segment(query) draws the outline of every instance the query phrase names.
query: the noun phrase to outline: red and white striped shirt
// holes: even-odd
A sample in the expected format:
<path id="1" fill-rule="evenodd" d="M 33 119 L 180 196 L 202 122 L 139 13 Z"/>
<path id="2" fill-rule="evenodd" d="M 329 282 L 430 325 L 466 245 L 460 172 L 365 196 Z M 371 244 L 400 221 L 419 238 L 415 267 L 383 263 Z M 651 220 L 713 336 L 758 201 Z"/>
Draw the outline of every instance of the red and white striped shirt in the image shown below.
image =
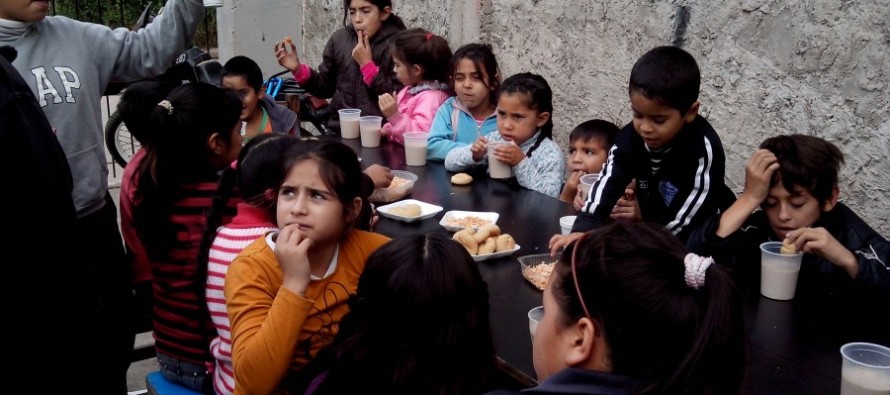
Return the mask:
<path id="1" fill-rule="evenodd" d="M 217 235 L 210 248 L 209 255 L 206 290 L 206 298 L 212 321 L 219 335 L 210 342 L 210 350 L 215 360 L 215 366 L 213 381 L 216 393 L 222 395 L 233 394 L 235 385 L 231 352 L 232 343 L 224 293 L 224 286 L 226 273 L 231 262 L 237 257 L 241 250 L 266 233 L 278 229 L 264 210 L 245 203 L 238 203 L 237 208 L 237 214 L 229 224 L 219 228 Z"/>

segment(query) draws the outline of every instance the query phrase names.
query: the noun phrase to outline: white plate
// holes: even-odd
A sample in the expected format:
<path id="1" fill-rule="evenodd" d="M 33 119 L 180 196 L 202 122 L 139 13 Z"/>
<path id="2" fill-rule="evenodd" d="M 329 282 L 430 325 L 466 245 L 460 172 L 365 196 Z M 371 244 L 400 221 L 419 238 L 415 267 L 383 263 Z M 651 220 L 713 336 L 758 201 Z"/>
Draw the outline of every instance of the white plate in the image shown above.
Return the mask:
<path id="1" fill-rule="evenodd" d="M 459 211 L 453 210 L 445 213 L 445 214 L 439 223 L 448 230 L 454 232 L 459 231 L 465 227 L 460 226 L 456 226 L 449 224 L 449 219 L 458 219 L 473 216 L 490 221 L 491 224 L 496 224 L 500 214 L 492 212 Z M 478 229 L 479 227 L 474 226 L 473 229 Z"/>
<path id="2" fill-rule="evenodd" d="M 479 262 L 491 259 L 494 259 L 504 257 L 511 255 L 520 249 L 520 245 L 516 244 L 514 249 L 503 251 L 488 254 L 471 256 L 475 262 Z"/>
<path id="3" fill-rule="evenodd" d="M 431 218 L 444 209 L 441 207 L 413 199 L 408 199 L 378 207 L 377 208 L 378 212 L 385 217 L 396 220 L 408 223 Z M 416 217 L 406 217 L 390 213 L 389 210 L 396 207 L 401 206 L 407 204 L 416 204 L 420 206 L 421 210 L 421 215 Z"/>

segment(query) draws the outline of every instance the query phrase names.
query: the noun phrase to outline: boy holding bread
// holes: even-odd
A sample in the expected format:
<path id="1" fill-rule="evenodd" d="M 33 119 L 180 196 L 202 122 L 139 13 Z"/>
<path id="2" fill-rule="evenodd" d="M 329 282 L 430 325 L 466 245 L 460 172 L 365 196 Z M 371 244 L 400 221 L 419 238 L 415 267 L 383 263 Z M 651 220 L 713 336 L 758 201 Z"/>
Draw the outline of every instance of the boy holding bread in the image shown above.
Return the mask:
<path id="1" fill-rule="evenodd" d="M 868 289 L 890 296 L 890 243 L 867 224 L 848 207 L 839 201 L 838 172 L 844 158 L 840 150 L 829 142 L 817 137 L 802 135 L 783 135 L 766 139 L 748 161 L 744 191 L 727 210 L 714 216 L 691 235 L 688 243 L 689 251 L 704 255 L 712 255 L 716 262 L 735 268 L 738 272 L 750 275 L 750 280 L 759 280 L 759 243 L 784 240 L 783 253 L 804 252 L 797 288 L 797 294 L 812 289 L 826 290 L 832 293 L 855 289 Z"/>

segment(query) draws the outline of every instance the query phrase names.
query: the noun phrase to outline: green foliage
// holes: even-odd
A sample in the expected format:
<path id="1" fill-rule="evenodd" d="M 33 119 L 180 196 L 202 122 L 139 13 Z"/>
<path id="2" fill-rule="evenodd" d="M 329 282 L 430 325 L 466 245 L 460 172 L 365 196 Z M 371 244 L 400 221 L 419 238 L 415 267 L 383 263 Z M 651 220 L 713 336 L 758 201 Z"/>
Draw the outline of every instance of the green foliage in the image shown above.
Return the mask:
<path id="1" fill-rule="evenodd" d="M 150 11 L 152 15 L 156 14 L 166 1 L 162 0 L 55 0 L 52 4 L 51 13 L 83 21 L 105 25 L 111 28 L 125 27 L 132 28 L 147 5 L 150 6 Z M 206 12 L 205 21 L 200 26 L 195 38 L 195 45 L 204 48 L 216 46 L 216 11 Z"/>

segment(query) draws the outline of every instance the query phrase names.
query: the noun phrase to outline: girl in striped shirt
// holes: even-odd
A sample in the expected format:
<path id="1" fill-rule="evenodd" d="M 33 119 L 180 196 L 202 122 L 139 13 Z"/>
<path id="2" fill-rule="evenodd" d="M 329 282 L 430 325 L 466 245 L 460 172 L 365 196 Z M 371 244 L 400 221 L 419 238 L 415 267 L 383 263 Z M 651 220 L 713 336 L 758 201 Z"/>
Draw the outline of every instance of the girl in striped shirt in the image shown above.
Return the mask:
<path id="1" fill-rule="evenodd" d="M 237 213 L 230 223 L 217 228 L 221 219 L 220 210 L 228 199 L 220 195 L 215 198 L 214 209 L 208 214 L 208 225 L 201 248 L 207 267 L 206 300 L 217 335 L 211 340 L 210 351 L 215 361 L 213 385 L 216 394 L 233 394 L 235 385 L 231 352 L 231 336 L 223 289 L 228 266 L 245 247 L 268 232 L 278 229 L 275 218 L 275 191 L 284 176 L 284 160 L 289 149 L 301 141 L 296 136 L 277 134 L 261 134 L 248 142 L 242 150 L 234 172 L 226 170 L 220 182 L 222 186 L 236 183 L 241 201 L 237 205 Z M 232 189 L 221 186 L 218 191 L 228 191 Z"/>

